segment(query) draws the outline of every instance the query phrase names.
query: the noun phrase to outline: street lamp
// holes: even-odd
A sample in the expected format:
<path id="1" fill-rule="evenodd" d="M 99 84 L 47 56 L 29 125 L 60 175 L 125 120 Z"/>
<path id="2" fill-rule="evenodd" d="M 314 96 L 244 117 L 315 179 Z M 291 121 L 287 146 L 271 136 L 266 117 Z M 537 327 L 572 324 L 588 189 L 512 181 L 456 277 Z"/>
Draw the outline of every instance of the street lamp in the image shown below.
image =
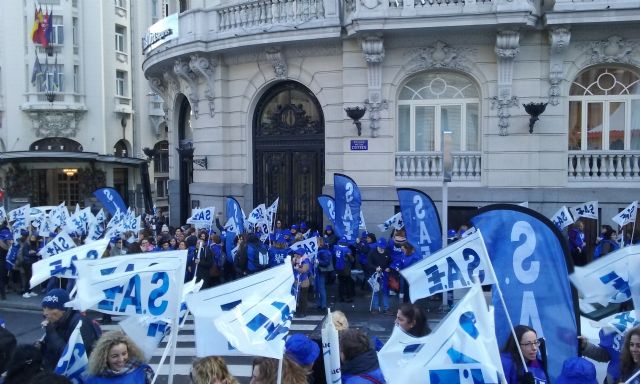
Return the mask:
<path id="1" fill-rule="evenodd" d="M 530 115 L 529 126 L 529 131 L 531 135 L 533 133 L 533 129 L 535 122 L 539 120 L 539 116 L 544 112 L 548 103 L 534 103 L 532 102 L 527 104 L 523 104 L 525 111 Z"/>
<path id="2" fill-rule="evenodd" d="M 349 118 L 353 119 L 353 124 L 356 125 L 358 136 L 361 136 L 361 124 L 360 120 L 364 115 L 366 111 L 366 107 L 362 108 L 358 106 L 354 107 L 349 107 L 345 108 L 345 110 Z"/>

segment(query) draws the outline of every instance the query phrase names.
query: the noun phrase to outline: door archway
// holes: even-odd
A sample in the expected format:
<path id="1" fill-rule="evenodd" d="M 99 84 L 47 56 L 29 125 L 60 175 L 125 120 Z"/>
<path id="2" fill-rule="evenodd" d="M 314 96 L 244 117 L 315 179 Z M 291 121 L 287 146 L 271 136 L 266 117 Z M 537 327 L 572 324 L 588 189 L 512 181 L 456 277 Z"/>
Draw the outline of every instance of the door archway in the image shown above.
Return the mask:
<path id="1" fill-rule="evenodd" d="M 279 196 L 278 218 L 288 225 L 305 221 L 311 227 L 321 229 L 322 221 L 322 212 L 317 202 L 317 196 L 321 194 L 324 183 L 324 120 L 322 110 L 316 98 L 310 90 L 298 83 L 291 81 L 285 81 L 277 84 L 267 91 L 258 102 L 253 121 L 253 134 L 254 206 L 261 203 L 270 204 Z"/>

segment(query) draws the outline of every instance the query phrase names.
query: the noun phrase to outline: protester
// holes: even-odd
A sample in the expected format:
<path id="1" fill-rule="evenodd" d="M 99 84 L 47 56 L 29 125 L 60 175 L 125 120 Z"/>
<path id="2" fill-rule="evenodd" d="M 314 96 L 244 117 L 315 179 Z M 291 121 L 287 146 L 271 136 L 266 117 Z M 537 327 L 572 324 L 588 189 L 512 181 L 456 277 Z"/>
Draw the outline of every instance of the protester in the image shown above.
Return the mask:
<path id="1" fill-rule="evenodd" d="M 150 366 L 145 363 L 143 354 L 131 339 L 123 333 L 119 331 L 112 331 L 102 335 L 95 346 L 95 350 L 89 358 L 87 373 L 88 377 L 85 380 L 85 384 L 101 384 L 105 383 L 120 384 L 131 383 L 150 384 L 153 378 L 154 373 Z"/>
<path id="2" fill-rule="evenodd" d="M 193 362 L 190 375 L 191 379 L 194 384 L 238 384 L 238 380 L 231 375 L 225 362 L 221 357 L 215 356 L 210 356 L 198 359 Z"/>
<path id="3" fill-rule="evenodd" d="M 36 346 L 24 344 L 26 345 L 18 345 L 14 351 L 9 361 L 6 366 L 6 370 L 2 384 L 22 384 L 29 383 L 31 379 L 43 370 L 42 365 L 42 355 Z"/>
<path id="4" fill-rule="evenodd" d="M 568 233 L 569 246 L 569 250 L 571 253 L 573 259 L 574 265 L 579 266 L 584 266 L 587 262 L 587 258 L 585 248 L 586 247 L 584 229 L 584 224 L 581 220 L 577 220 L 570 229 Z"/>
<path id="5" fill-rule="evenodd" d="M 272 358 L 262 357 L 258 357 L 253 360 L 252 373 L 250 384 L 272 384 L 277 382 L 277 376 L 279 360 Z M 282 380 L 282 384 L 308 384 L 307 374 L 308 376 L 307 370 L 295 362 L 289 357 L 285 355 L 283 359 Z"/>
<path id="6" fill-rule="evenodd" d="M 318 345 L 306 336 L 298 333 L 290 336 L 285 343 L 285 354 L 297 364 L 303 368 L 306 376 L 310 376 L 314 362 L 320 354 L 320 349 Z"/>
<path id="7" fill-rule="evenodd" d="M 13 242 L 12 236 L 8 228 L 3 228 L 0 232 L 0 300 L 6 300 L 7 277 L 8 273 L 7 264 L 7 256 Z"/>
<path id="8" fill-rule="evenodd" d="M 501 360 L 507 384 L 534 383 L 540 381 L 547 382 L 549 376 L 546 371 L 546 364 L 540 359 L 539 352 L 540 342 L 534 329 L 524 325 L 517 325 L 514 329 L 517 338 L 517 342 L 511 334 L 501 352 Z M 522 364 L 522 360 L 518 350 L 516 343 L 518 343 L 522 352 L 522 356 L 526 364 L 527 373 Z"/>
<path id="9" fill-rule="evenodd" d="M 395 324 L 409 334 L 416 337 L 421 337 L 429 334 L 431 331 L 428 325 L 426 316 L 422 308 L 415 304 L 407 303 L 402 303 L 397 312 Z"/>
<path id="10" fill-rule="evenodd" d="M 316 296 L 316 308 L 322 311 L 326 311 L 327 307 L 327 298 L 326 283 L 329 277 L 327 276 L 334 272 L 331 252 L 325 243 L 324 237 L 317 237 L 318 245 L 318 251 L 316 259 L 317 263 L 317 267 L 315 275 L 315 280 L 314 284 Z"/>
<path id="11" fill-rule="evenodd" d="M 593 253 L 593 258 L 594 260 L 616 250 L 621 246 L 617 243 L 614 238 L 615 232 L 609 225 L 604 225 L 601 234 L 602 237 L 598 241 Z"/>
<path id="12" fill-rule="evenodd" d="M 339 332 L 342 384 L 354 384 L 371 383 L 378 384 L 385 383 L 384 377 L 380 369 L 376 352 L 370 345 L 369 338 L 361 331 L 357 329 L 348 329 Z"/>
<path id="13" fill-rule="evenodd" d="M 640 327 L 634 327 L 626 333 L 620 357 L 620 375 L 619 380 L 625 382 L 635 375 L 640 369 Z M 636 384 L 640 383 L 640 375 L 634 378 L 629 384 Z"/>
<path id="14" fill-rule="evenodd" d="M 206 245 L 206 233 L 203 233 L 204 236 L 200 236 L 197 240 L 195 248 L 195 274 L 197 281 L 203 281 L 202 290 L 211 287 L 211 275 L 210 271 L 214 264 L 214 257 L 212 249 Z"/>
<path id="15" fill-rule="evenodd" d="M 553 384 L 598 384 L 596 370 L 594 364 L 587 360 L 581 357 L 571 357 L 564 361 L 561 374 Z"/>
<path id="16" fill-rule="evenodd" d="M 372 294 L 372 313 L 383 313 L 388 315 L 392 315 L 392 313 L 389 309 L 389 295 L 388 278 L 390 271 L 390 255 L 387 246 L 387 242 L 382 236 L 377 242 L 376 247 L 371 249 L 368 256 L 368 263 L 377 275 L 375 275 L 380 288 Z"/>
<path id="17" fill-rule="evenodd" d="M 294 256 L 292 260 L 295 283 L 295 289 L 297 302 L 296 317 L 303 318 L 306 316 L 308 298 L 308 294 L 310 283 L 310 260 L 305 254 L 304 249 L 299 248 L 294 251 Z"/>
<path id="18" fill-rule="evenodd" d="M 6 366 L 10 359 L 12 354 L 16 347 L 17 341 L 15 335 L 5 328 L 5 324 L 4 320 L 0 318 L 0 373 L 4 372 Z"/>
<path id="19" fill-rule="evenodd" d="M 599 330 L 599 344 L 595 345 L 589 342 L 585 336 L 578 336 L 580 343 L 580 347 L 583 355 L 592 359 L 598 362 L 608 362 L 606 379 L 607 384 L 617 383 L 620 373 L 620 349 L 623 343 L 623 336 L 617 332 L 612 330 L 608 332 L 603 329 Z"/>
<path id="20" fill-rule="evenodd" d="M 347 239 L 343 236 L 334 248 L 335 262 L 335 268 L 338 278 L 338 285 L 339 301 L 344 302 L 353 302 L 353 298 L 355 295 L 354 283 L 351 275 L 351 271 L 354 260 L 352 252 L 348 245 Z"/>
<path id="21" fill-rule="evenodd" d="M 75 329 L 79 321 L 82 321 L 81 332 L 82 338 L 88 355 L 90 355 L 93 349 L 93 345 L 98 337 L 95 327 L 91 320 L 87 318 L 79 312 L 73 309 L 64 306 L 69 300 L 69 295 L 65 290 L 57 288 L 50 291 L 46 294 L 41 303 L 45 319 L 41 324 L 45 331 L 44 339 L 39 343 L 41 348 L 44 369 L 53 370 L 61 356 L 67 344 L 72 333 Z"/>

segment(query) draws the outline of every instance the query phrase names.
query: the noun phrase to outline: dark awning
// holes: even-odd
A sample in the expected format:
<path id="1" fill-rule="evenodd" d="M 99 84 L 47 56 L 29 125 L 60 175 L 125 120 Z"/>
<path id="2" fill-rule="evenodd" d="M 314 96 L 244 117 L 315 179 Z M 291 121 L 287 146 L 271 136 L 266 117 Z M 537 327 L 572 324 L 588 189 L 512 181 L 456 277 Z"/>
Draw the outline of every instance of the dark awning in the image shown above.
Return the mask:
<path id="1" fill-rule="evenodd" d="M 34 162 L 53 161 L 76 162 L 97 162 L 137 167 L 147 162 L 146 160 L 137 158 L 127 157 L 118 157 L 110 155 L 103 155 L 92 152 L 66 152 L 44 151 L 17 151 L 13 152 L 8 152 L 0 153 L 0 164 L 15 162 Z"/>

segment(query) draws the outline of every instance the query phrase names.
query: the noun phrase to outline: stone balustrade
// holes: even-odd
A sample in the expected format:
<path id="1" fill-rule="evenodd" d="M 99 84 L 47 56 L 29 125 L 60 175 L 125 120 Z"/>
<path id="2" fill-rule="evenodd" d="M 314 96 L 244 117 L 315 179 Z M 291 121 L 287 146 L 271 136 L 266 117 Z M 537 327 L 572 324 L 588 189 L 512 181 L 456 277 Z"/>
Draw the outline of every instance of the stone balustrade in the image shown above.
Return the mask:
<path id="1" fill-rule="evenodd" d="M 395 170 L 396 180 L 433 181 L 439 181 L 443 179 L 442 162 L 442 152 L 396 152 L 395 161 Z M 481 175 L 481 152 L 468 152 L 452 152 L 452 158 L 453 162 L 451 176 L 451 181 L 480 181 Z"/>
<path id="2" fill-rule="evenodd" d="M 568 158 L 568 181 L 636 181 L 640 180 L 640 151 L 569 151 Z"/>

